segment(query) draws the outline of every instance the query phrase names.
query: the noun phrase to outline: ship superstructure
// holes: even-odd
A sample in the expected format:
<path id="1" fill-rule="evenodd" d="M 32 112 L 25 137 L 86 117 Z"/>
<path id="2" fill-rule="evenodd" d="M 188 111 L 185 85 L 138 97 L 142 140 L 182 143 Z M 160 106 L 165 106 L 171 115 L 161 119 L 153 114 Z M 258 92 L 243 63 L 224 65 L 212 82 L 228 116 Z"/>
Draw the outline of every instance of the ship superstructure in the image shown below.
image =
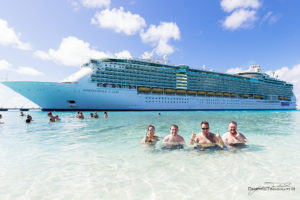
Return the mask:
<path id="1" fill-rule="evenodd" d="M 92 59 L 87 63 L 82 66 L 79 72 L 60 83 L 26 82 L 4 82 L 4 84 L 18 92 L 40 106 L 45 110 L 161 110 L 205 110 L 268 109 L 296 109 L 296 101 L 293 91 L 293 85 L 270 76 L 261 72 L 260 66 L 256 65 L 251 66 L 249 72 L 245 72 L 234 75 L 190 68 L 186 65 L 181 65 L 175 66 L 147 60 L 135 59 L 126 59 L 107 58 L 103 59 Z"/>

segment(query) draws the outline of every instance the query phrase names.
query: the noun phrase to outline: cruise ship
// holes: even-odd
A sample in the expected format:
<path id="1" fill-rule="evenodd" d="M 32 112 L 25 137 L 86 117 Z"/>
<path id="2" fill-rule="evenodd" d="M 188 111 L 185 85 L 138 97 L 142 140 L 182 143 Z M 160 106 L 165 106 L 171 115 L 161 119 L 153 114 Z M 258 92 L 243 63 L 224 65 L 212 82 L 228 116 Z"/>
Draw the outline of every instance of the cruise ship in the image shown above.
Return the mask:
<path id="1" fill-rule="evenodd" d="M 260 65 L 252 65 L 247 73 L 230 74 L 214 72 L 203 69 L 193 69 L 186 65 L 179 65 L 175 66 L 155 61 L 139 59 L 127 59 L 105 58 L 103 59 L 92 59 L 87 63 L 82 65 L 80 70 L 61 82 L 36 82 L 14 81 L 1 82 L 5 85 L 40 106 L 42 110 L 153 110 L 296 110 L 296 99 L 293 93 L 293 85 L 261 72 Z"/>

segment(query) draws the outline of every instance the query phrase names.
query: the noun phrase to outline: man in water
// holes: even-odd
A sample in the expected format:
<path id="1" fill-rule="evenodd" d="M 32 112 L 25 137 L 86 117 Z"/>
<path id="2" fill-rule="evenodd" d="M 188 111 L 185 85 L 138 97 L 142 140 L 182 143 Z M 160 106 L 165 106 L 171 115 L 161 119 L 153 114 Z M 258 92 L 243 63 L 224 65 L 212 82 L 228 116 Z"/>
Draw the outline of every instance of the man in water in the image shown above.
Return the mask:
<path id="1" fill-rule="evenodd" d="M 247 141 L 246 137 L 241 133 L 237 132 L 237 123 L 234 121 L 230 121 L 229 124 L 228 128 L 229 132 L 225 133 L 222 137 L 223 140 L 227 146 L 234 146 L 246 143 Z"/>
<path id="2" fill-rule="evenodd" d="M 159 136 L 155 135 L 155 128 L 154 126 L 150 124 L 147 128 L 147 135 L 142 139 L 141 143 L 144 144 L 154 144 L 158 141 L 158 137 Z"/>
<path id="3" fill-rule="evenodd" d="M 95 117 L 93 118 L 99 118 L 99 116 L 96 111 L 93 116 Z"/>
<path id="4" fill-rule="evenodd" d="M 181 149 L 182 148 L 184 147 L 181 145 L 185 144 L 184 138 L 182 136 L 178 135 L 178 130 L 179 132 L 178 126 L 176 124 L 172 124 L 174 125 L 171 125 L 170 130 L 170 135 L 166 136 L 163 140 L 163 144 L 164 142 L 167 146 L 176 146 L 180 145 Z"/>
<path id="5" fill-rule="evenodd" d="M 224 144 L 219 134 L 215 135 L 215 134 L 210 132 L 209 129 L 209 123 L 206 121 L 202 121 L 201 124 L 201 133 L 197 134 L 193 133 L 191 138 L 190 143 L 192 145 L 196 144 L 199 147 L 203 149 L 210 147 L 212 147 L 218 145 L 222 148 L 223 148 Z"/>

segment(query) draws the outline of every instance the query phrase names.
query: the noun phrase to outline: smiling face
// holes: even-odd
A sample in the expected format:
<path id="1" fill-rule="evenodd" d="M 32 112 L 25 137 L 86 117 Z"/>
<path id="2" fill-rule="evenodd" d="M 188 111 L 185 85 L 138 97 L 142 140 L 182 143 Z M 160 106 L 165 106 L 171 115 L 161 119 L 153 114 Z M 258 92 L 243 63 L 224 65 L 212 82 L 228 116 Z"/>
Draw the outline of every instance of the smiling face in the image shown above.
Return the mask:
<path id="1" fill-rule="evenodd" d="M 173 125 L 172 127 L 171 125 L 170 132 L 173 136 L 177 136 L 178 132 L 178 127 L 177 127 Z"/>
<path id="2" fill-rule="evenodd" d="M 237 125 L 234 123 L 229 123 L 228 129 L 229 129 L 230 134 L 235 135 L 237 132 Z"/>
<path id="3" fill-rule="evenodd" d="M 149 136 L 153 136 L 155 132 L 155 128 L 153 126 L 149 126 L 148 128 L 148 132 Z"/>

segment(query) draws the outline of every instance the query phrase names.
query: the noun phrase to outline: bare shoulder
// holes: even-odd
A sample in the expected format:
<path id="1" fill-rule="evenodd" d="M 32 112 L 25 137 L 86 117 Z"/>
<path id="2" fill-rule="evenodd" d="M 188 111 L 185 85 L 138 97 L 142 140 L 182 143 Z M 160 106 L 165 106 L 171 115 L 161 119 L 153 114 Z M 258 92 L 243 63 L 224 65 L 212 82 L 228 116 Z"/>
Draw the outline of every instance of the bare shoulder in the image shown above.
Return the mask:
<path id="1" fill-rule="evenodd" d="M 240 137 L 241 137 L 245 139 L 247 138 L 243 135 L 243 134 L 239 132 Z"/>
<path id="2" fill-rule="evenodd" d="M 163 142 L 168 142 L 170 137 L 170 135 L 169 135 L 165 136 L 165 138 L 163 140 Z"/>
<path id="3" fill-rule="evenodd" d="M 179 137 L 183 142 L 184 140 L 184 138 L 183 137 L 179 135 Z"/>

